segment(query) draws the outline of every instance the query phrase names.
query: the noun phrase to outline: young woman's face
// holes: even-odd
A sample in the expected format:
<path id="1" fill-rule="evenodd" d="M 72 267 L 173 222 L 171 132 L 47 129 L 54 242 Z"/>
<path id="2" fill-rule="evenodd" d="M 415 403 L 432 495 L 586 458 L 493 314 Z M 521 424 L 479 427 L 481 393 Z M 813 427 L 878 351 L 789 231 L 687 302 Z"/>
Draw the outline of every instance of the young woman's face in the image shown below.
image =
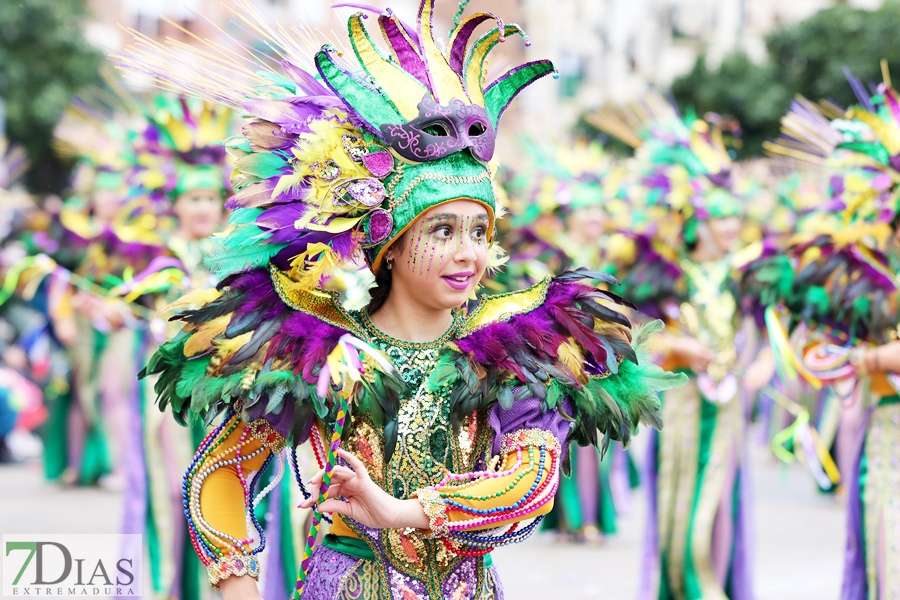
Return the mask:
<path id="1" fill-rule="evenodd" d="M 399 241 L 387 251 L 385 258 L 392 266 L 392 290 L 405 292 L 404 296 L 414 299 L 431 309 L 448 309 L 457 307 L 466 302 L 475 289 L 487 266 L 490 219 L 487 210 L 482 204 L 468 200 L 456 200 L 433 208 L 421 215 Z"/>
<path id="2" fill-rule="evenodd" d="M 605 210 L 599 206 L 587 206 L 574 209 L 566 220 L 568 230 L 579 240 L 597 240 L 605 233 L 607 222 L 607 216 Z"/>
<path id="3" fill-rule="evenodd" d="M 173 206 L 173 211 L 178 219 L 180 230 L 189 238 L 195 240 L 205 239 L 221 229 L 224 211 L 222 199 L 218 191 L 209 189 L 193 189 L 184 193 L 177 198 Z"/>
<path id="4" fill-rule="evenodd" d="M 95 219 L 102 223 L 110 223 L 114 221 L 124 204 L 125 192 L 121 190 L 103 189 L 99 189 L 94 192 L 92 200 L 92 212 Z"/>
<path id="5" fill-rule="evenodd" d="M 737 245 L 740 237 L 742 223 L 740 217 L 711 218 L 707 223 L 712 240 L 719 250 L 726 253 L 733 251 Z"/>

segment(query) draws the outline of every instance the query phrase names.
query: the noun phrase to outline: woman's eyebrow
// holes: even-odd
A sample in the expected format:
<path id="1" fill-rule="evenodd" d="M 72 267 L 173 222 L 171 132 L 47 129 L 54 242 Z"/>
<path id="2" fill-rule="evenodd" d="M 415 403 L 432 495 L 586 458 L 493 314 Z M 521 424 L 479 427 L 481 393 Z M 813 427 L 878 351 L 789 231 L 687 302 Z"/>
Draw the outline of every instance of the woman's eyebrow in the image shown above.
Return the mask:
<path id="1" fill-rule="evenodd" d="M 426 222 L 431 222 L 445 220 L 452 220 L 454 221 L 462 218 L 461 216 L 456 214 L 450 213 L 440 213 L 431 216 L 426 219 Z M 487 221 L 489 217 L 485 214 L 480 214 L 474 217 L 469 217 L 476 221 Z"/>

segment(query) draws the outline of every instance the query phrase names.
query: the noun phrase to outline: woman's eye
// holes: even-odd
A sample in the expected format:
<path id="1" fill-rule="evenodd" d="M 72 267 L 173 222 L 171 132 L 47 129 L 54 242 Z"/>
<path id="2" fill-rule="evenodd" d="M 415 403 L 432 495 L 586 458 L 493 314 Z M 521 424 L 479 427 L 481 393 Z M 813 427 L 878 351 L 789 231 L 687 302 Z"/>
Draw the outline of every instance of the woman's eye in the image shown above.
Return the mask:
<path id="1" fill-rule="evenodd" d="M 434 231 L 435 236 L 439 238 L 448 238 L 452 236 L 452 228 L 448 225 L 444 225 L 436 228 Z"/>
<path id="2" fill-rule="evenodd" d="M 486 236 L 486 229 L 482 227 L 478 227 L 473 230 L 473 238 L 477 240 L 483 240 Z"/>

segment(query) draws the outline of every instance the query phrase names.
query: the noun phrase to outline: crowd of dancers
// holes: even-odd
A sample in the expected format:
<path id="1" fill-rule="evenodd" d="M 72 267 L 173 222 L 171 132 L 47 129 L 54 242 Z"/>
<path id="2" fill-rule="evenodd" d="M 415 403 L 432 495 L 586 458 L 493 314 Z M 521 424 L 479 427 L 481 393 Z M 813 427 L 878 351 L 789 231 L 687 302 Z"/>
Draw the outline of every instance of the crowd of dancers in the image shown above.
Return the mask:
<path id="1" fill-rule="evenodd" d="M 497 168 L 491 157 L 498 118 L 517 91 L 553 69 L 531 62 L 483 90 L 483 60 L 496 43 L 521 31 L 503 23 L 466 49 L 475 27 L 491 18 L 480 14 L 458 23 L 446 56 L 431 39 L 430 0 L 423 0 L 418 30 L 385 12 L 378 19 L 395 59 L 376 49 L 358 15 L 349 20 L 353 52 L 370 79 L 351 77 L 326 48 L 310 64 L 288 33 L 249 13 L 261 36 L 285 55 L 283 65 L 257 71 L 182 48 L 184 66 L 163 69 L 172 49 L 144 40 L 117 60 L 124 69 L 158 76 L 185 94 L 137 92 L 113 75 L 74 98 L 55 129 L 55 149 L 75 166 L 66 198 L 28 196 L 20 182 L 29 165 L 21 148 L 3 143 L 0 171 L 0 461 L 43 459 L 46 478 L 65 486 L 101 486 L 122 492 L 122 532 L 144 534 L 150 587 L 157 598 L 209 598 L 228 578 L 257 577 L 265 599 L 295 594 L 298 567 L 318 582 L 303 598 L 501 598 L 488 552 L 540 528 L 553 530 L 563 544 L 615 544 L 617 521 L 634 493 L 649 494 L 641 600 L 753 599 L 747 466 L 748 444 L 764 443 L 780 460 L 805 464 L 812 484 L 848 506 L 842 600 L 900 598 L 900 251 L 900 95 L 892 88 L 887 64 L 878 86 L 847 77 L 859 103 L 849 107 L 798 97 L 784 117 L 781 137 L 766 144 L 767 158 L 737 162 L 741 125 L 724 114 L 694 114 L 655 91 L 586 115 L 599 136 L 556 144 L 522 136 L 516 166 Z M 343 464 L 365 470 L 395 498 L 420 498 L 430 527 L 378 527 L 352 514 L 335 521 L 308 565 L 313 502 L 345 381 L 322 379 L 341 331 L 365 340 L 395 364 L 399 377 L 365 357 Z M 482 227 L 488 272 L 468 290 L 460 274 L 445 276 L 470 310 L 453 309 L 451 329 L 433 345 L 387 332 L 395 306 L 388 294 L 467 246 L 456 237 L 430 250 L 418 217 L 462 199 L 488 213 L 453 215 L 455 227 Z M 639 464 L 627 445 L 638 422 L 648 426 L 646 464 Z M 555 432 L 542 440 L 506 445 L 520 431 Z M 540 451 L 540 469 L 516 470 L 525 452 Z M 502 516 L 473 525 L 455 514 Z M 540 426 L 532 413 L 565 417 Z M 632 147 L 631 153 L 609 149 L 609 139 Z M 490 481 L 509 475 L 510 484 L 495 491 Z M 248 64 L 266 67 L 265 58 L 249 53 Z"/>

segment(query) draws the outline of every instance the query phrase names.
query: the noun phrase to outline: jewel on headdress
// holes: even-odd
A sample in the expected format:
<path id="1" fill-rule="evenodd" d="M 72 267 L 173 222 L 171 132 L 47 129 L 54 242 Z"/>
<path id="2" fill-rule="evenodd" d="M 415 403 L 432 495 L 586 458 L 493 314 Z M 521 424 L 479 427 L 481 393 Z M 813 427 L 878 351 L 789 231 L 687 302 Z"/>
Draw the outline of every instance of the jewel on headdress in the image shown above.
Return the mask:
<path id="1" fill-rule="evenodd" d="M 386 151 L 380 151 L 363 156 L 362 162 L 372 175 L 380 179 L 382 179 L 392 172 L 394 167 L 394 160 L 390 153 Z"/>
<path id="2" fill-rule="evenodd" d="M 367 236 L 367 245 L 374 246 L 381 243 L 389 237 L 393 229 L 393 219 L 391 215 L 388 211 L 381 209 L 375 209 L 369 216 L 369 224 Z"/>
<path id="3" fill-rule="evenodd" d="M 393 171 L 393 157 L 381 146 L 376 144 L 368 145 L 361 137 L 348 134 L 342 135 L 342 142 L 345 149 L 354 161 L 358 162 L 362 162 L 372 175 L 380 179 L 382 179 Z"/>
<path id="4" fill-rule="evenodd" d="M 384 185 L 377 179 L 365 179 L 353 182 L 347 188 L 347 193 L 358 203 L 364 206 L 372 208 L 379 206 L 386 197 L 386 191 Z"/>
<path id="5" fill-rule="evenodd" d="M 342 137 L 342 142 L 345 149 L 351 157 L 356 161 L 360 161 L 368 152 L 365 142 L 360 137 L 348 134 L 344 134 Z"/>
<path id="6" fill-rule="evenodd" d="M 341 173 L 340 167 L 331 159 L 327 159 L 323 161 L 316 161 L 310 165 L 310 170 L 318 177 L 327 181 L 331 181 L 337 178 Z"/>

